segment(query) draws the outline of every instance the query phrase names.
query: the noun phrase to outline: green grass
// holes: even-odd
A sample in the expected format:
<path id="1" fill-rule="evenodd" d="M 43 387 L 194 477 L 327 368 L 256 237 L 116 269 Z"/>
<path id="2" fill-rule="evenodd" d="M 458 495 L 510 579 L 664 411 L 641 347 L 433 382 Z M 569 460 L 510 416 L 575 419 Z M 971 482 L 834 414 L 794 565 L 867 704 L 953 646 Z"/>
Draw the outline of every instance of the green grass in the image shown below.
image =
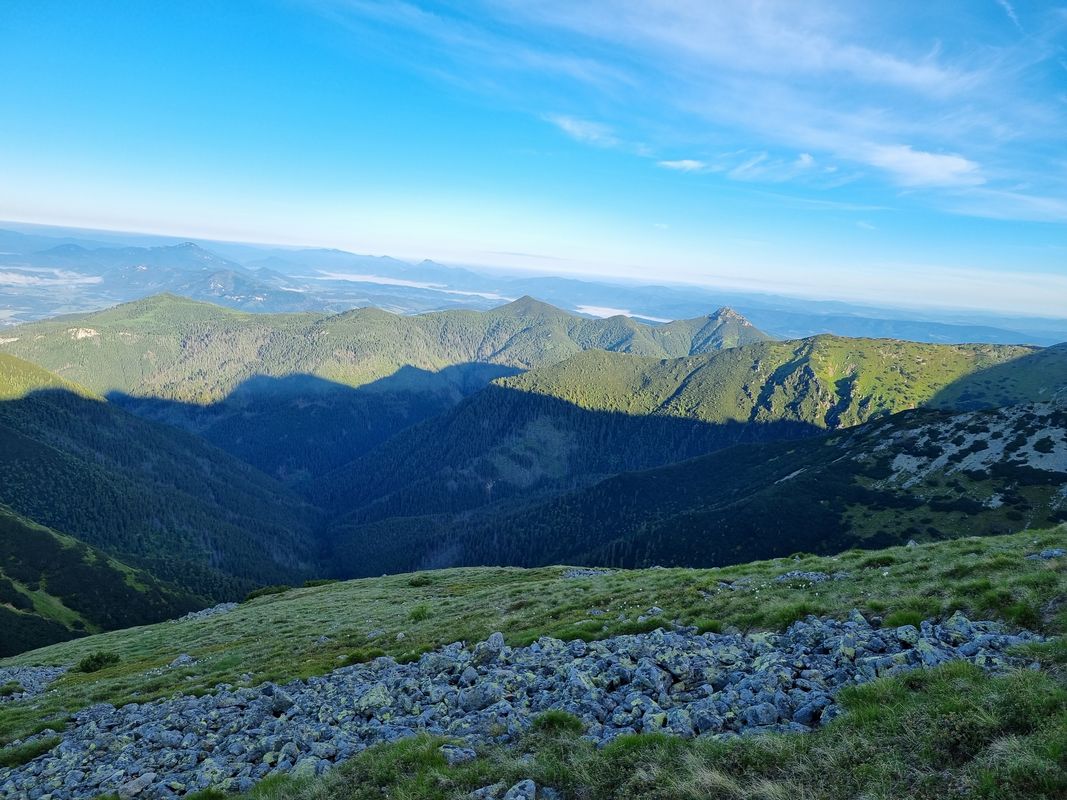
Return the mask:
<path id="1" fill-rule="evenodd" d="M 1 685 L 0 686 L 0 698 L 7 697 L 20 692 L 24 689 L 18 681 L 8 681 Z"/>
<path id="2" fill-rule="evenodd" d="M 248 602 L 257 598 L 272 595 L 282 594 L 289 591 L 292 587 L 282 584 L 261 587 L 250 592 L 245 597 L 243 602 Z M 314 588 L 314 586 L 310 586 L 309 588 Z"/>
<path id="3" fill-rule="evenodd" d="M 18 746 L 6 748 L 0 751 L 0 768 L 20 766 L 49 751 L 60 743 L 60 737 L 56 736 L 43 739 Z"/>

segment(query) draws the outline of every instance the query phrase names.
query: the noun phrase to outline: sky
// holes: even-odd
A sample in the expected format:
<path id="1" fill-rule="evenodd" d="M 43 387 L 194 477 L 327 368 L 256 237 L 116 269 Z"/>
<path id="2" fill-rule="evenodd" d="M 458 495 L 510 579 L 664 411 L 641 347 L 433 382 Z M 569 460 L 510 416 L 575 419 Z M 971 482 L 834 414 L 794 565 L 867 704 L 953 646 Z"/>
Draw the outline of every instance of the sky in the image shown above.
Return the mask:
<path id="1" fill-rule="evenodd" d="M 158 3 L 112 0 L 4 0 L 0 16 L 0 219 L 235 240 L 337 247 L 360 252 L 537 271 L 681 282 L 840 299 L 1067 315 L 1067 3 L 996 0 L 870 2 L 659 0 L 468 0 L 452 3 L 381 0 L 265 0 Z"/>

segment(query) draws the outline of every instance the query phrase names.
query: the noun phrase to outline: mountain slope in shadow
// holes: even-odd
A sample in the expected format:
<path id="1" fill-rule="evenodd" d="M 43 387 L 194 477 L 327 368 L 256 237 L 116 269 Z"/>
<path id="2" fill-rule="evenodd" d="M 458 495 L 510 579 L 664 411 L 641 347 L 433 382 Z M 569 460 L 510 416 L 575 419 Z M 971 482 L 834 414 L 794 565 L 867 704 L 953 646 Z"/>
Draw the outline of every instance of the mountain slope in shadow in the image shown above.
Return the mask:
<path id="1" fill-rule="evenodd" d="M 282 485 L 199 438 L 177 429 L 143 420 L 28 363 L 0 354 L 0 376 L 15 374 L 25 379 L 17 392 L 9 383 L 0 402 L 0 502 L 22 515 L 73 536 L 198 593 L 215 597 L 236 595 L 253 584 L 288 579 L 312 569 L 318 559 L 314 534 L 319 514 Z"/>
<path id="2" fill-rule="evenodd" d="M 443 414 L 398 434 L 366 455 L 316 481 L 309 495 L 318 505 L 363 522 L 394 515 L 412 516 L 469 509 L 507 497 L 570 489 L 619 471 L 656 467 L 738 443 L 810 436 L 922 405 L 954 380 L 982 368 L 1032 354 L 1031 348 L 927 345 L 889 340 L 856 340 L 822 336 L 793 342 L 764 342 L 674 360 L 595 350 L 497 382 Z"/>
<path id="3" fill-rule="evenodd" d="M 846 430 L 798 441 L 741 445 L 656 469 L 617 475 L 584 489 L 547 500 L 516 505 L 499 503 L 468 514 L 392 518 L 335 526 L 331 543 L 337 575 L 362 575 L 461 565 L 537 566 L 558 563 L 624 567 L 665 566 L 714 566 L 805 552 L 831 554 L 853 547 L 880 548 L 899 544 L 1048 527 L 1067 521 L 1062 489 L 1067 482 L 1067 411 L 1041 403 L 957 414 L 925 410 L 906 412 Z"/>
<path id="4" fill-rule="evenodd" d="M 595 442 L 607 453 L 626 452 L 631 465 L 643 448 L 652 467 L 660 445 L 661 468 L 613 476 L 566 494 L 561 481 L 544 492 L 506 493 L 506 476 L 494 484 L 495 499 L 475 491 L 501 462 L 498 450 L 479 462 L 473 420 L 478 419 L 489 440 L 505 435 L 506 423 L 494 433 L 488 407 L 467 415 L 473 424 L 414 428 L 409 441 L 429 449 L 452 429 L 452 446 L 469 450 L 466 461 L 445 450 L 445 463 L 467 465 L 436 477 L 428 466 L 407 488 L 383 499 L 367 499 L 390 479 L 368 477 L 353 496 L 358 507 L 334 523 L 328 538 L 338 568 L 362 574 L 464 564 L 602 563 L 629 566 L 659 563 L 713 565 L 808 550 L 830 552 L 852 546 L 876 547 L 918 539 L 1014 531 L 1022 527 L 1054 524 L 1066 517 L 1061 489 L 1067 478 L 1067 421 L 1061 406 L 1067 383 L 1067 348 L 1011 351 L 1013 357 L 988 366 L 985 349 L 967 350 L 974 371 L 958 370 L 958 354 L 926 373 L 911 372 L 905 359 L 889 358 L 890 374 L 876 379 L 857 371 L 821 383 L 839 394 L 837 403 L 814 387 L 776 406 L 793 414 L 802 409 L 821 411 L 803 427 L 795 416 L 779 418 L 780 427 L 792 419 L 795 428 L 757 426 L 761 402 L 752 401 L 745 425 L 719 427 L 701 420 L 700 406 L 685 402 L 696 430 L 680 440 L 669 427 L 647 427 L 647 444 L 635 426 L 671 409 L 679 394 L 668 386 L 653 387 L 644 399 L 631 390 L 648 375 L 640 369 L 622 372 L 597 384 L 565 382 L 563 410 L 550 411 L 548 382 L 536 371 L 500 382 L 498 388 L 523 384 L 537 391 L 501 396 L 487 405 L 505 409 L 502 420 L 523 420 L 516 408 L 544 406 L 547 418 L 581 414 L 575 401 L 623 409 L 582 418 L 583 426 L 618 426 Z M 882 405 L 894 396 L 906 408 L 918 397 L 942 406 L 967 408 L 979 399 L 973 385 L 1000 387 L 1003 373 L 1016 389 L 1009 397 L 991 391 L 981 401 L 986 408 L 1005 400 L 1030 402 L 968 413 L 923 409 L 882 417 L 898 407 Z M 749 442 L 676 464 L 692 453 L 684 443 L 713 447 L 714 431 L 724 435 L 717 447 Z M 789 364 L 767 369 L 778 380 L 799 371 Z M 382 459 L 373 463 L 385 477 L 404 474 Z M 753 435 L 761 429 L 768 439 L 813 436 L 802 441 L 761 442 Z M 457 502 L 465 475 L 473 475 L 465 506 Z M 693 393 L 700 381 L 680 378 L 663 366 L 678 384 Z M 848 427 L 839 423 L 864 413 L 869 421 Z M 744 348 L 714 357 L 726 361 L 743 357 Z M 455 417 L 480 399 L 476 395 L 451 413 Z M 710 382 L 728 388 L 733 399 L 738 381 Z M 565 363 L 544 371 L 566 374 L 573 370 Z M 755 398 L 778 394 L 774 389 L 748 393 Z M 723 408 L 709 390 L 708 409 Z M 870 396 L 855 391 L 864 386 L 876 389 Z M 589 365 L 573 374 L 597 374 Z M 1036 402 L 1049 397 L 1061 397 L 1061 403 Z M 893 343 L 874 343 L 889 354 Z M 937 385 L 954 372 L 963 376 Z M 915 356 L 928 363 L 929 352 Z"/>
<path id="5" fill-rule="evenodd" d="M 137 397 L 115 392 L 107 396 L 112 403 L 140 417 L 184 429 L 283 482 L 299 487 L 367 452 L 409 426 L 442 413 L 494 379 L 515 374 L 518 370 L 496 364 L 457 364 L 435 372 L 407 366 L 380 380 L 356 387 L 300 373 L 279 377 L 257 375 L 240 383 L 228 397 L 205 405 L 155 398 Z"/>

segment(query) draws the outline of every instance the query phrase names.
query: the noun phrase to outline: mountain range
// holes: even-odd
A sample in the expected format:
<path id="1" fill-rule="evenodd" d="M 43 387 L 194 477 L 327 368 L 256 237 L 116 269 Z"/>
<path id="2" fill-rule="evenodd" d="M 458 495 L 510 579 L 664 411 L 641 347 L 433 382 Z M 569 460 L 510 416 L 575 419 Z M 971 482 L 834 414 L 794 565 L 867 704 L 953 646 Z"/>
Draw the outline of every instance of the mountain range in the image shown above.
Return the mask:
<path id="1" fill-rule="evenodd" d="M 625 315 L 653 322 L 696 317 L 717 306 L 732 306 L 757 326 L 778 338 L 793 339 L 825 333 L 857 337 L 888 337 L 935 343 L 972 342 L 1049 345 L 1067 340 L 1067 322 L 1059 319 L 949 309 L 881 308 L 873 305 L 688 286 L 623 283 L 602 279 L 525 275 L 486 268 L 358 254 L 336 249 L 308 248 L 201 240 L 191 241 L 156 235 L 52 227 L 9 222 L 0 227 L 0 325 L 25 322 L 66 313 L 98 310 L 154 293 L 169 292 L 234 308 L 264 313 L 306 310 L 335 313 L 358 307 L 373 307 L 406 314 L 461 308 L 487 309 L 528 294 L 584 316 Z"/>
<path id="2" fill-rule="evenodd" d="M 558 361 L 592 347 L 658 357 L 703 353 L 768 338 L 728 308 L 700 318 L 652 327 L 624 317 L 597 319 L 576 316 L 526 297 L 487 312 L 453 311 L 406 317 L 366 307 L 339 314 L 272 315 L 245 313 L 164 294 L 93 314 L 69 316 L 9 329 L 3 339 L 2 350 L 39 364 L 146 418 L 179 425 L 236 454 L 265 471 L 290 481 L 314 476 L 342 464 L 413 423 L 440 413 L 497 377 Z"/>
<path id="3" fill-rule="evenodd" d="M 1067 393 L 1067 347 L 927 343 L 824 335 L 777 341 L 731 309 L 669 323 L 580 316 L 527 297 L 485 311 L 455 310 L 405 316 L 366 307 L 343 312 L 251 313 L 163 293 L 90 314 L 69 315 L 7 328 L 0 339 L 0 499 L 4 507 L 8 565 L 33 561 L 20 542 L 50 541 L 77 564 L 99 567 L 97 616 L 88 615 L 61 578 L 5 567 L 6 613 L 21 616 L 11 648 L 171 614 L 200 602 L 237 598 L 259 585 L 457 565 L 574 563 L 604 566 L 715 565 L 804 551 L 819 552 L 1002 532 L 1062 522 L 1067 462 L 1063 402 Z"/>

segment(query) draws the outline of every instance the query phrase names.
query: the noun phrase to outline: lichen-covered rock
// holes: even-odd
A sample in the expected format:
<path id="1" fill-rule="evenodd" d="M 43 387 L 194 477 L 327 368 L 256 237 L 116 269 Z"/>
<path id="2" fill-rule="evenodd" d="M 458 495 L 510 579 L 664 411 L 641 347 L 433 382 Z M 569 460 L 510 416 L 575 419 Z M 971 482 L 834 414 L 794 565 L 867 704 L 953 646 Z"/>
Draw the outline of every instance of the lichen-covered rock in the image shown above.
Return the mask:
<path id="1" fill-rule="evenodd" d="M 181 617 L 168 621 L 174 623 L 179 623 L 194 620 L 198 620 L 230 612 L 237 608 L 238 604 L 234 602 L 228 602 L 219 604 L 210 608 L 188 613 Z"/>
<path id="2" fill-rule="evenodd" d="M 439 750 L 445 758 L 448 764 L 453 765 L 473 760 L 477 757 L 477 753 L 473 749 L 460 747 L 452 745 L 443 745 Z"/>
<path id="3" fill-rule="evenodd" d="M 536 784 L 531 779 L 525 779 L 510 787 L 504 795 L 502 800 L 535 800 L 537 792 Z"/>

